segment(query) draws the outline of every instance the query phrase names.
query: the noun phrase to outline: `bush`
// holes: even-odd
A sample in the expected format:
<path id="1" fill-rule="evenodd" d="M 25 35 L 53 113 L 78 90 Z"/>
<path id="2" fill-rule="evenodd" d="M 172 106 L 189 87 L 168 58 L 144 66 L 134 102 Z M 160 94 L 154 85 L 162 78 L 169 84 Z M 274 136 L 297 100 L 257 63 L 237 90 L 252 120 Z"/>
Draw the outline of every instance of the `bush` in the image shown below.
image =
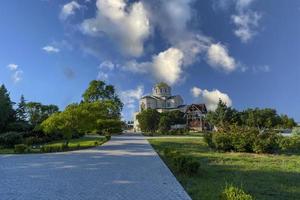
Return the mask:
<path id="1" fill-rule="evenodd" d="M 13 132 L 6 132 L 8 133 L 1 134 L 0 137 L 0 145 L 5 147 L 12 148 L 14 147 L 14 145 L 23 143 L 23 133 Z"/>
<path id="2" fill-rule="evenodd" d="M 300 136 L 294 136 L 292 137 L 283 137 L 280 141 L 279 146 L 281 151 L 286 152 L 299 152 L 300 150 Z"/>
<path id="3" fill-rule="evenodd" d="M 295 127 L 294 129 L 293 127 L 292 134 L 295 136 L 300 136 L 300 127 Z"/>
<path id="4" fill-rule="evenodd" d="M 279 135 L 273 132 L 265 132 L 258 134 L 254 142 L 253 147 L 253 151 L 256 153 L 273 153 L 279 150 L 279 143 L 280 139 Z"/>
<path id="5" fill-rule="evenodd" d="M 247 152 L 252 153 L 250 152 L 261 153 L 273 153 L 279 150 L 279 143 L 281 138 L 277 133 L 270 131 L 266 131 L 261 133 L 256 129 L 252 129 L 254 128 L 248 129 L 234 128 L 226 132 L 216 132 L 208 133 L 204 135 L 204 139 L 208 146 L 219 151 L 226 151 Z"/>
<path id="6" fill-rule="evenodd" d="M 105 138 L 108 142 L 111 138 L 111 136 L 110 135 L 106 135 Z"/>
<path id="7" fill-rule="evenodd" d="M 174 170 L 179 173 L 187 176 L 191 176 L 197 174 L 199 170 L 200 166 L 199 162 L 190 157 L 182 155 L 177 151 L 172 150 L 168 148 L 167 148 L 163 150 L 163 153 L 167 160 L 169 160 L 169 161 L 173 167 Z"/>
<path id="8" fill-rule="evenodd" d="M 41 152 L 45 153 L 56 152 L 62 152 L 64 150 L 63 145 L 44 145 L 43 147 L 42 145 Z"/>
<path id="9" fill-rule="evenodd" d="M 15 153 L 25 153 L 28 148 L 28 146 L 24 144 L 18 144 L 14 146 L 14 149 Z"/>
<path id="10" fill-rule="evenodd" d="M 215 149 L 219 151 L 230 151 L 234 149 L 232 141 L 232 138 L 230 134 L 228 133 L 218 132 L 220 133 L 214 133 L 212 136 L 212 142 Z"/>
<path id="11" fill-rule="evenodd" d="M 224 190 L 220 196 L 220 200 L 253 200 L 253 197 L 250 195 L 246 193 L 241 189 L 233 186 L 227 186 Z"/>

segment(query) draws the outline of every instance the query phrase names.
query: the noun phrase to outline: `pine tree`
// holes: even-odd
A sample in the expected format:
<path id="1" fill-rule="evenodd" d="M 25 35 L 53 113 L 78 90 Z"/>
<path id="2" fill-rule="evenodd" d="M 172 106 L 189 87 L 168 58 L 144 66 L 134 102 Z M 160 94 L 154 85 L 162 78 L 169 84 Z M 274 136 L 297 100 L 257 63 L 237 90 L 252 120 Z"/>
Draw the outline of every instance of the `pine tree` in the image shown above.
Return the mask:
<path id="1" fill-rule="evenodd" d="M 5 86 L 3 85 L 1 85 L 0 90 L 0 132 L 3 131 L 3 130 L 8 123 L 13 119 L 14 112 L 13 107 L 13 103 L 10 99 L 9 94 Z"/>
<path id="2" fill-rule="evenodd" d="M 19 121 L 23 121 L 23 122 L 27 120 L 26 106 L 26 102 L 24 97 L 25 96 L 21 95 L 20 101 L 18 105 L 18 108 L 16 110 L 17 120 Z"/>

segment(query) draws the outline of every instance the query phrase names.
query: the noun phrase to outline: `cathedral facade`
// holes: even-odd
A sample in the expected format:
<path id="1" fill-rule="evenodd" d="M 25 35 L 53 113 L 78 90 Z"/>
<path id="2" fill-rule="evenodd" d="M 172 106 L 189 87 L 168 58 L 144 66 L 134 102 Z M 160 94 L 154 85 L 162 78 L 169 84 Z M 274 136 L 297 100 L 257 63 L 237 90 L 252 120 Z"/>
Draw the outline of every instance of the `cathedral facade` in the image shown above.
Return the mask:
<path id="1" fill-rule="evenodd" d="M 182 97 L 179 95 L 172 95 L 171 87 L 165 83 L 162 82 L 155 85 L 152 90 L 152 94 L 150 95 L 145 96 L 140 99 L 139 106 L 139 112 L 135 113 L 134 118 L 134 128 L 135 130 L 139 130 L 138 125 L 138 121 L 136 118 L 137 114 L 142 111 L 148 109 L 155 109 L 159 112 L 164 112 L 176 110 L 181 110 L 179 111 L 185 112 L 186 108 L 186 106 L 183 101 Z"/>

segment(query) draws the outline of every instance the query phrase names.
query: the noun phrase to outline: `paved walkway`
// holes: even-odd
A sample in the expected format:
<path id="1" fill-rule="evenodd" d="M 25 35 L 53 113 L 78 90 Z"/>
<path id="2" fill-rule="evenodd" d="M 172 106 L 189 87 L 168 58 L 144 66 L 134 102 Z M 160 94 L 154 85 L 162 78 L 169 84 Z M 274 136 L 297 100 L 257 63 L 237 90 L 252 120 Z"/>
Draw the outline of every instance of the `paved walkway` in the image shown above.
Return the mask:
<path id="1" fill-rule="evenodd" d="M 93 149 L 62 153 L 48 154 L 24 155 L 6 155 L 0 156 L 0 200 L 7 200 L 98 200 L 190 200 L 190 198 L 144 137 L 140 135 L 127 134 L 122 136 L 115 136 L 108 142 L 102 146 Z"/>

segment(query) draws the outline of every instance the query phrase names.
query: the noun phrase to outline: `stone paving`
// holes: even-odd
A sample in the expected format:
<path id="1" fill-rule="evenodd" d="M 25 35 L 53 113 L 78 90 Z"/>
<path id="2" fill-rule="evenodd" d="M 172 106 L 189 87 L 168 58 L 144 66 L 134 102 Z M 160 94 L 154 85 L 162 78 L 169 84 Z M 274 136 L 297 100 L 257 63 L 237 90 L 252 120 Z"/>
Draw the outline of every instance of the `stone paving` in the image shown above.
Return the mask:
<path id="1" fill-rule="evenodd" d="M 99 147 L 91 149 L 71 152 L 46 154 L 24 155 L 4 155 L 0 156 L 0 200 L 98 200 L 191 200 L 184 190 L 170 171 L 156 153 L 146 139 L 142 135 L 130 134 L 112 137 L 110 141 Z"/>

